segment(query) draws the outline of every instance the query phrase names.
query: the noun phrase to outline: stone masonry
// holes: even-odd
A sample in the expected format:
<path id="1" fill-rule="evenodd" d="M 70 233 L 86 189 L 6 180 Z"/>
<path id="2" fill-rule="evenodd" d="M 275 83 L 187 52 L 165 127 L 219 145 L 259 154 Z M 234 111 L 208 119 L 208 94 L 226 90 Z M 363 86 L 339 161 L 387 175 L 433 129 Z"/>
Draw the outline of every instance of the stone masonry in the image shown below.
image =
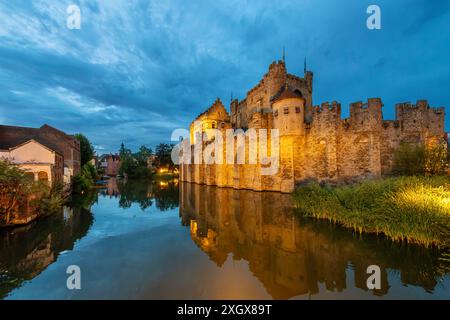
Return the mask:
<path id="1" fill-rule="evenodd" d="M 396 120 L 383 120 L 382 111 L 383 104 L 380 98 L 370 98 L 365 102 L 355 102 L 350 105 L 350 117 L 345 119 L 341 119 L 341 106 L 337 101 L 323 103 L 319 106 L 312 106 L 312 89 L 313 73 L 305 70 L 303 78 L 287 73 L 284 61 L 278 61 L 271 64 L 268 71 L 257 85 L 248 92 L 246 98 L 241 101 L 231 100 L 230 114 L 219 99 L 190 125 L 190 138 L 192 149 L 199 132 L 203 134 L 209 129 L 218 129 L 224 132 L 228 129 L 241 129 L 246 132 L 250 129 L 279 129 L 279 169 L 274 175 L 261 175 L 262 164 L 225 164 L 180 164 L 180 180 L 188 182 L 240 189 L 292 192 L 297 184 L 313 180 L 333 183 L 348 182 L 368 178 L 374 178 L 388 174 L 392 169 L 394 152 L 401 142 L 426 145 L 445 142 L 444 121 L 445 108 L 431 108 L 425 100 L 420 100 L 414 105 L 410 103 L 401 103 L 396 105 Z M 201 148 L 206 148 L 213 138 L 206 135 Z M 248 160 L 249 138 L 245 136 L 246 160 Z M 222 155 L 226 157 L 225 147 Z M 257 152 L 261 158 L 261 150 Z"/>

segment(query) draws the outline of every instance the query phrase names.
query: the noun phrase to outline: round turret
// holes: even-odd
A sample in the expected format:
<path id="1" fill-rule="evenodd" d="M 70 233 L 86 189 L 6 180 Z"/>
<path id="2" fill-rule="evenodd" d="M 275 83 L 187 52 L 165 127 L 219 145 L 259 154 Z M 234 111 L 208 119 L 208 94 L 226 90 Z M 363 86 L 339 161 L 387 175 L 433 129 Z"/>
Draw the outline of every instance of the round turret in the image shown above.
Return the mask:
<path id="1" fill-rule="evenodd" d="M 272 98 L 273 122 L 273 127 L 280 130 L 280 135 L 296 135 L 303 134 L 304 126 L 305 99 L 303 97 L 300 91 L 296 90 L 292 90 L 287 84 Z"/>

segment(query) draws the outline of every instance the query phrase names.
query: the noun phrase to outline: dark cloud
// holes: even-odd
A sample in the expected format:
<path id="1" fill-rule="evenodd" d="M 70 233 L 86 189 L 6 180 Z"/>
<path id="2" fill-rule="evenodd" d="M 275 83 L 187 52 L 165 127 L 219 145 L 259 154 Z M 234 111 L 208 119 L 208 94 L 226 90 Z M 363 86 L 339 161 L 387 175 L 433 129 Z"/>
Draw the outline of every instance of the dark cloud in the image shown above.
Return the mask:
<path id="1" fill-rule="evenodd" d="M 448 1 L 375 1 L 382 9 L 382 30 L 372 32 L 366 28 L 366 8 L 374 1 L 284 1 L 280 2 L 235 0 L 221 1 L 185 1 L 181 0 L 159 1 L 76 1 L 82 11 L 82 30 L 69 30 L 66 26 L 66 8 L 73 1 L 2 1 L 0 10 L 0 122 L 14 125 L 37 126 L 48 123 L 69 132 L 82 132 L 89 136 L 100 152 L 116 151 L 122 141 L 134 149 L 143 144 L 153 146 L 162 141 L 168 141 L 173 128 L 188 127 L 191 120 L 219 96 L 227 105 L 232 91 L 235 97 L 243 98 L 247 90 L 256 84 L 272 61 L 281 58 L 282 47 L 286 47 L 288 69 L 291 73 L 302 74 L 304 57 L 307 57 L 308 68 L 314 71 L 314 103 L 336 100 L 343 104 L 345 116 L 349 102 L 380 96 L 385 104 L 384 115 L 393 119 L 393 107 L 396 102 L 427 98 L 431 105 L 450 107 L 450 67 L 450 10 Z M 447 111 L 447 131 L 450 123 Z"/>

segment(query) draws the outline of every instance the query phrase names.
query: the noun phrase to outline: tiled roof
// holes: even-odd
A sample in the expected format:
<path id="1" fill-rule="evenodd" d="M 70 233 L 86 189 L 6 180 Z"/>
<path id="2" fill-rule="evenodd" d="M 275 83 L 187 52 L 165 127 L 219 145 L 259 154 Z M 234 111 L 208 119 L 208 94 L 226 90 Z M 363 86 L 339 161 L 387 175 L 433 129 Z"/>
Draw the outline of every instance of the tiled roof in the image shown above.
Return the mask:
<path id="1" fill-rule="evenodd" d="M 8 126 L 0 125 L 0 150 L 6 150 L 15 147 L 32 139 L 36 141 L 50 149 L 58 152 L 63 154 L 63 152 L 49 135 L 43 133 L 51 131 L 59 136 L 69 139 L 74 139 L 74 137 L 66 134 L 65 133 L 50 126 L 46 125 L 39 128 L 22 127 L 14 126 Z"/>
<path id="2" fill-rule="evenodd" d="M 302 94 L 297 90 L 294 91 L 290 86 L 286 84 L 271 98 L 272 102 L 281 101 L 279 100 L 294 98 L 303 98 Z"/>

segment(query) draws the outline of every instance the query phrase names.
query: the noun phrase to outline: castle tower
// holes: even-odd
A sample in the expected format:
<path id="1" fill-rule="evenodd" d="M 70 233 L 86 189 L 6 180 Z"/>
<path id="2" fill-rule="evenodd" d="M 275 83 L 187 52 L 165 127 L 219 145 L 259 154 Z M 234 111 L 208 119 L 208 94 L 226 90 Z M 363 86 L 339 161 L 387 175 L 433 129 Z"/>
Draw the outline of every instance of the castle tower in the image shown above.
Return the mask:
<path id="1" fill-rule="evenodd" d="M 295 176 L 294 157 L 296 148 L 296 142 L 299 136 L 304 134 L 305 99 L 299 90 L 292 87 L 286 83 L 272 99 L 273 121 L 273 128 L 279 130 L 280 139 L 279 140 L 279 160 L 280 168 L 277 177 L 281 192 L 291 192 L 294 190 Z"/>
<path id="2" fill-rule="evenodd" d="M 304 131 L 305 100 L 299 90 L 294 90 L 286 83 L 272 99 L 273 119 L 273 126 L 275 129 L 279 129 L 280 136 L 285 135 L 302 135 Z"/>

